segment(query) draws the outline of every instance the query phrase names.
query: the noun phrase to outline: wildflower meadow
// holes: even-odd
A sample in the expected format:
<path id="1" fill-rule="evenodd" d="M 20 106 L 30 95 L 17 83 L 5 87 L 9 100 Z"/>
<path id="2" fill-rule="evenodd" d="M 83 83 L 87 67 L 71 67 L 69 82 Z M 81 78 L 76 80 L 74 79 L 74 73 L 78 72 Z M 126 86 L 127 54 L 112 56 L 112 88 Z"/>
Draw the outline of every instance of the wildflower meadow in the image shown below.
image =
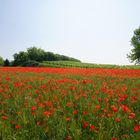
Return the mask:
<path id="1" fill-rule="evenodd" d="M 107 69 L 101 68 L 59 68 L 43 68 L 1 67 L 0 70 L 0 140 L 139 140 L 140 138 L 140 70 Z"/>

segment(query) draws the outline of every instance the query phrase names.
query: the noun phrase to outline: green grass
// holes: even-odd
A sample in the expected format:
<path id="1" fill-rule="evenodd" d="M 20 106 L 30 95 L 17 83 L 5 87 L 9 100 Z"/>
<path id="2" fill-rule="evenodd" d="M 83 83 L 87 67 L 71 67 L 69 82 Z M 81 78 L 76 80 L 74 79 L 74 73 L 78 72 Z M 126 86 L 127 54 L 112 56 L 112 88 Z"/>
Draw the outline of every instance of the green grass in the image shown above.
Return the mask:
<path id="1" fill-rule="evenodd" d="M 68 61 L 45 61 L 42 63 L 40 63 L 40 66 L 43 67 L 62 67 L 60 68 L 65 67 L 74 67 L 78 68 L 76 67 L 81 68 L 112 68 L 127 69 L 140 69 L 140 65 L 118 65 L 104 64 L 100 64 L 84 63 L 80 62 Z"/>

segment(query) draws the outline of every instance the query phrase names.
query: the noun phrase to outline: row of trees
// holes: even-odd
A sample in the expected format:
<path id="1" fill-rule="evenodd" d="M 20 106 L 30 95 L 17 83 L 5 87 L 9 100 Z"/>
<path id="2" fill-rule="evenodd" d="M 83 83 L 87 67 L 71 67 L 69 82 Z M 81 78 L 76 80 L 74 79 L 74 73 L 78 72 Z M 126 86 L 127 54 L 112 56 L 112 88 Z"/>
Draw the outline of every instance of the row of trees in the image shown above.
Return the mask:
<path id="1" fill-rule="evenodd" d="M 34 47 L 29 47 L 31 48 L 28 48 L 26 52 L 22 51 L 13 55 L 14 56 L 14 60 L 12 64 L 14 66 L 37 66 L 40 62 L 47 61 L 80 61 L 78 60 L 77 59 L 62 55 L 51 53 L 53 52 L 47 52 L 42 49 Z"/>
<path id="2" fill-rule="evenodd" d="M 0 56 L 0 65 L 9 66 L 9 65 L 14 66 L 38 66 L 39 64 L 40 63 L 44 61 L 75 61 L 80 62 L 80 60 L 66 56 L 58 54 L 55 54 L 51 52 L 47 52 L 42 49 L 35 47 L 31 47 L 26 50 L 28 51 L 21 51 L 18 53 L 16 53 L 13 55 L 14 59 L 12 62 L 8 62 L 10 61 L 7 59 L 4 61 Z"/>

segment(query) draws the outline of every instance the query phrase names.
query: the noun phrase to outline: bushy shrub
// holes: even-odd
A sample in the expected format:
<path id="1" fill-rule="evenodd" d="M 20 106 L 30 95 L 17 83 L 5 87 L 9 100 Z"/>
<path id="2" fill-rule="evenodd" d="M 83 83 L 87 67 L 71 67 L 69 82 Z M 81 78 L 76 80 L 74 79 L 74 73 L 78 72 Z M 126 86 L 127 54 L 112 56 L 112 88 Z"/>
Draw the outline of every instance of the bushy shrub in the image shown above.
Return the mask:
<path id="1" fill-rule="evenodd" d="M 10 63 L 8 59 L 7 58 L 4 62 L 4 66 L 10 66 Z"/>

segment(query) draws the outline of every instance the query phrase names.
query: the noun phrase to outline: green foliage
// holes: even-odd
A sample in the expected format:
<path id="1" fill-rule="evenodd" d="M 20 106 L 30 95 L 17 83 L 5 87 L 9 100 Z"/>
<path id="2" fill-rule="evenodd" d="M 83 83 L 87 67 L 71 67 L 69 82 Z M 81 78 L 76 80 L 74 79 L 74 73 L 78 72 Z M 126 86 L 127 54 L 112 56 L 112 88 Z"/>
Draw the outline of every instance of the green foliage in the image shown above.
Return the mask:
<path id="1" fill-rule="evenodd" d="M 33 47 L 29 48 L 27 50 L 28 57 L 28 60 L 31 60 L 41 62 L 44 60 L 45 52 L 45 51 L 39 48 Z"/>
<path id="2" fill-rule="evenodd" d="M 130 51 L 132 52 L 127 55 L 127 57 L 132 61 L 130 62 L 135 62 L 136 64 L 140 64 L 140 27 L 134 31 L 134 34 L 131 40 L 131 44 L 134 48 Z"/>
<path id="3" fill-rule="evenodd" d="M 10 66 L 10 63 L 8 59 L 7 58 L 4 62 L 4 66 Z"/>
<path id="4" fill-rule="evenodd" d="M 39 48 L 33 47 L 30 48 L 29 49 L 28 47 L 27 52 L 22 51 L 18 53 L 14 54 L 14 57 L 13 66 L 38 66 L 40 62 L 47 61 L 62 61 L 60 60 L 67 61 L 73 61 L 80 62 L 80 61 L 74 58 L 72 58 L 67 56 L 51 53 L 53 52 L 46 52 L 43 50 Z"/>
<path id="5" fill-rule="evenodd" d="M 51 52 L 47 52 L 46 51 L 44 60 L 51 61 L 58 61 L 59 60 L 58 56 Z"/>
<path id="6" fill-rule="evenodd" d="M 0 65 L 1 67 L 4 63 L 3 59 L 0 55 Z"/>
<path id="7" fill-rule="evenodd" d="M 17 54 L 18 53 L 14 54 L 14 57 L 13 66 L 22 66 L 27 60 L 28 62 L 28 56 L 27 52 L 20 51 L 22 52 L 20 52 Z"/>

